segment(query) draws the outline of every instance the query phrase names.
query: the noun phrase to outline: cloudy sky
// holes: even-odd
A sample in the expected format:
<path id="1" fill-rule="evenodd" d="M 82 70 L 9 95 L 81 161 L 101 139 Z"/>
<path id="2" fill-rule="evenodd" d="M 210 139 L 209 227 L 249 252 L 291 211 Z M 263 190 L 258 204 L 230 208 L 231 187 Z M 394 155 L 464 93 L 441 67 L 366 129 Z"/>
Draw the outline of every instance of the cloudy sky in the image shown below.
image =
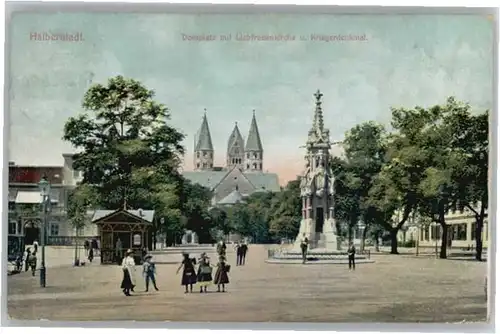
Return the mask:
<path id="1" fill-rule="evenodd" d="M 189 151 L 185 160 L 185 170 L 191 169 L 194 136 L 200 125 L 203 111 L 206 107 L 215 148 L 216 166 L 224 163 L 228 138 L 236 120 L 243 135 L 247 135 L 253 108 L 255 110 L 265 152 L 264 169 L 279 174 L 283 182 L 301 173 L 304 151 L 299 147 L 305 143 L 314 108 L 314 92 L 319 88 L 323 93 L 325 125 L 331 130 L 332 141 L 342 139 L 346 131 L 358 123 L 370 120 L 389 123 L 391 106 L 427 106 L 444 102 L 450 94 L 468 102 L 481 111 L 493 107 L 493 43 L 492 22 L 482 16 L 468 16 L 308 15 L 235 15 L 87 14 L 17 14 L 11 22 L 10 95 L 10 160 L 19 164 L 42 165 L 62 165 L 62 153 L 73 152 L 72 147 L 61 140 L 63 126 L 67 118 L 82 112 L 81 99 L 90 81 L 104 83 L 108 77 L 119 74 L 139 80 L 155 91 L 157 99 L 171 108 L 172 124 L 187 134 L 185 144 Z M 52 41 L 37 41 L 30 39 L 31 33 L 81 33 L 85 40 L 78 42 Z M 237 33 L 250 34 L 282 34 L 296 37 L 294 41 L 236 41 Z M 311 41 L 310 34 L 365 36 L 364 41 Z M 216 41 L 185 41 L 183 35 L 216 35 Z M 219 35 L 230 35 L 232 40 L 221 41 Z"/>

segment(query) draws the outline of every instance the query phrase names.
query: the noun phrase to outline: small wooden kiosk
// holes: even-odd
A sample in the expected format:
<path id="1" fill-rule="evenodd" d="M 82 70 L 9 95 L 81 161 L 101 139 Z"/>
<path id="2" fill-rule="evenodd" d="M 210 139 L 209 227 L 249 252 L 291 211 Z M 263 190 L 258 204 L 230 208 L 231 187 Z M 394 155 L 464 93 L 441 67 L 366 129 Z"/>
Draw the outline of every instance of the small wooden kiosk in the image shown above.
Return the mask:
<path id="1" fill-rule="evenodd" d="M 152 230 L 154 218 L 154 210 L 128 210 L 121 209 L 117 210 L 96 210 L 93 217 L 92 222 L 98 226 L 98 231 L 101 242 L 101 264 L 105 264 L 120 263 L 127 249 L 132 249 L 134 252 L 134 257 L 137 264 L 142 263 L 142 252 L 145 247 L 148 250 L 152 249 Z"/>

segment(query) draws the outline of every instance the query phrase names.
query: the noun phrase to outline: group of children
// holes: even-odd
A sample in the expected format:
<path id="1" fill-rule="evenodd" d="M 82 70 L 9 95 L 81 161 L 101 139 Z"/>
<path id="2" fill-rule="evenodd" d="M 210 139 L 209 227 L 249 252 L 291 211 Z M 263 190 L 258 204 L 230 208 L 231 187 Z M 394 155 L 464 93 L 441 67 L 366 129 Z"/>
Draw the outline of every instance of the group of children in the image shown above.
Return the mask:
<path id="1" fill-rule="evenodd" d="M 200 288 L 200 293 L 207 293 L 207 287 L 213 283 L 218 286 L 217 292 L 226 292 L 226 286 L 229 282 L 228 274 L 231 266 L 226 263 L 225 255 L 219 255 L 219 261 L 216 266 L 211 266 L 210 259 L 204 251 L 198 260 L 198 268 L 196 269 L 197 262 L 195 258 L 190 258 L 188 253 L 184 253 L 182 262 L 177 270 L 177 274 L 183 268 L 182 274 L 181 285 L 185 286 L 185 293 L 193 292 L 193 285 L 198 284 Z M 130 292 L 133 292 L 136 285 L 135 278 L 135 261 L 133 257 L 133 251 L 129 249 L 126 253 L 122 262 L 123 278 L 120 286 L 123 292 L 127 296 L 131 296 Z M 148 254 L 144 256 L 143 270 L 142 272 L 145 279 L 146 293 L 149 289 L 150 280 L 155 290 L 159 290 L 156 283 L 156 269 L 155 264 L 152 260 L 152 256 Z M 212 269 L 216 268 L 215 274 L 212 278 Z"/>
<path id="2" fill-rule="evenodd" d="M 209 258 L 205 252 L 201 254 L 197 270 L 195 270 L 196 262 L 196 258 L 190 258 L 188 253 L 183 253 L 184 258 L 176 273 L 183 269 L 181 283 L 181 285 L 185 286 L 185 293 L 192 292 L 194 284 L 198 284 L 200 288 L 200 293 L 207 292 L 207 287 L 213 282 L 217 287 L 217 292 L 221 292 L 225 292 L 225 285 L 229 283 L 229 279 L 228 274 L 231 266 L 226 263 L 226 259 L 224 255 L 219 255 L 219 261 L 216 266 L 212 266 Z M 212 279 L 212 269 L 213 267 L 217 268 L 215 274 Z"/>

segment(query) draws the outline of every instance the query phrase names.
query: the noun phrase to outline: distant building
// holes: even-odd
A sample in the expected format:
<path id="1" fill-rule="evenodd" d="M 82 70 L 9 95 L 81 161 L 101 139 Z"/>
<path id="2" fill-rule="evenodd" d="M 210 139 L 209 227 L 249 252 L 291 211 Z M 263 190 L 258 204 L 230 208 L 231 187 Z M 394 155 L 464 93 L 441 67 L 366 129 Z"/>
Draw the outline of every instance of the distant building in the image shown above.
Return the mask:
<path id="1" fill-rule="evenodd" d="M 229 137 L 226 154 L 226 164 L 222 167 L 214 166 L 214 149 L 207 117 L 204 113 L 201 126 L 195 139 L 194 148 L 194 171 L 187 171 L 182 174 L 185 178 L 195 183 L 211 189 L 214 194 L 212 205 L 230 205 L 235 204 L 255 192 L 262 191 L 270 191 L 275 192 L 280 191 L 278 174 L 263 172 L 264 160 L 264 151 L 254 111 L 252 118 L 248 135 L 245 143 L 237 123 Z"/>
<path id="2" fill-rule="evenodd" d="M 67 207 L 69 194 L 76 185 L 82 173 L 73 171 L 72 164 L 72 155 L 64 155 L 64 166 L 28 166 L 16 165 L 14 161 L 9 162 L 8 205 L 9 209 L 8 222 L 9 249 L 16 249 L 22 244 L 31 244 L 36 240 L 40 241 L 40 230 L 42 226 L 42 217 L 40 212 L 41 198 L 38 183 L 44 175 L 50 183 L 50 198 L 51 202 L 49 220 L 46 227 L 47 235 L 47 243 L 52 244 L 71 244 L 71 238 L 76 236 L 76 231 L 67 220 Z M 79 233 L 80 236 L 91 236 L 98 235 L 90 226 Z"/>

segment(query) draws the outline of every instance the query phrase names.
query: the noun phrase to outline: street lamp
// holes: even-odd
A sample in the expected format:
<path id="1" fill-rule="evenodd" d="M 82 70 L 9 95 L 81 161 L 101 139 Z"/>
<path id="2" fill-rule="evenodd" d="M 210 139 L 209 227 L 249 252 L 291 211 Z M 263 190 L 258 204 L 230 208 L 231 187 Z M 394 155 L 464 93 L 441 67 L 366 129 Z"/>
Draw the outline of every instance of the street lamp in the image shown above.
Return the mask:
<path id="1" fill-rule="evenodd" d="M 50 204 L 50 184 L 45 176 L 43 176 L 38 185 L 40 190 L 42 209 L 42 218 L 41 241 L 41 256 L 40 279 L 40 286 L 44 288 L 46 285 L 46 278 L 45 255 L 46 233 L 47 217 L 48 209 L 48 204 Z"/>
<path id="2" fill-rule="evenodd" d="M 363 221 L 359 221 L 357 225 L 361 235 L 360 238 L 361 239 L 360 246 L 360 252 L 363 252 L 364 250 L 364 240 L 365 242 L 363 235 L 364 237 L 364 231 L 366 227 L 366 225 Z"/>

